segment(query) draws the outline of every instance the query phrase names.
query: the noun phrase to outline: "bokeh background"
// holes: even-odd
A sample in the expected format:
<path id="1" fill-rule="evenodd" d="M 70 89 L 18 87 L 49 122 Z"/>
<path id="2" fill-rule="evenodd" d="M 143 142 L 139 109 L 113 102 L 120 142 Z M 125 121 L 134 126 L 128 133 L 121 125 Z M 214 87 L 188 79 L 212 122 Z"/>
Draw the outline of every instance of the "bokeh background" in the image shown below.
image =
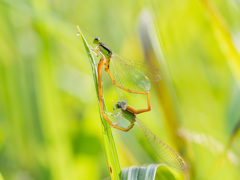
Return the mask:
<path id="1" fill-rule="evenodd" d="M 160 68 L 162 73 L 162 80 L 153 84 L 151 92 L 152 111 L 138 117 L 158 136 L 182 155 L 188 165 L 188 171 L 183 175 L 175 175 L 181 179 L 240 179 L 239 163 L 240 147 L 240 140 L 238 131 L 240 118 L 240 92 L 239 88 L 240 78 L 240 2 L 236 0 L 216 0 L 212 1 L 202 0 L 174 0 L 170 1 L 154 0 L 146 1 L 138 0 L 124 0 L 120 1 L 102 0 L 77 1 L 55 0 L 50 1 L 42 0 L 0 0 L 0 137 L 0 179 L 19 180 L 47 179 L 51 180 L 82 179 L 94 180 L 109 177 L 109 170 L 104 149 L 97 97 L 94 86 L 90 64 L 81 40 L 77 35 L 78 24 L 90 45 L 94 37 L 98 37 L 115 52 L 127 58 L 142 61 L 151 59 L 151 62 Z M 157 161 L 150 148 L 137 127 L 127 133 L 113 129 L 114 136 L 122 168 L 137 165 L 141 165 Z M 104 94 L 107 101 L 111 102 L 111 96 L 115 91 L 107 75 L 104 80 Z M 139 98 L 131 101 L 131 105 L 143 107 L 146 103 L 145 99 Z"/>

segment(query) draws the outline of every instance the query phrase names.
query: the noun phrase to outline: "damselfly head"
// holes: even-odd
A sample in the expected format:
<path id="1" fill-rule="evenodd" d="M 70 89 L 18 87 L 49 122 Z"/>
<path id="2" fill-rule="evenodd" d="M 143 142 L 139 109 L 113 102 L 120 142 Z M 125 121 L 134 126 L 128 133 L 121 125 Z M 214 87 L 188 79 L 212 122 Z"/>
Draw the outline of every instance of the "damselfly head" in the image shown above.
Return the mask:
<path id="1" fill-rule="evenodd" d="M 120 108 L 124 110 L 126 110 L 126 102 L 124 101 L 118 101 L 116 105 L 116 108 L 120 109 L 118 108 Z"/>
<path id="2" fill-rule="evenodd" d="M 93 41 L 94 44 L 98 44 L 100 42 L 100 38 L 95 38 Z"/>
<path id="3" fill-rule="evenodd" d="M 121 102 L 122 106 L 126 106 L 126 103 L 123 99 Z"/>

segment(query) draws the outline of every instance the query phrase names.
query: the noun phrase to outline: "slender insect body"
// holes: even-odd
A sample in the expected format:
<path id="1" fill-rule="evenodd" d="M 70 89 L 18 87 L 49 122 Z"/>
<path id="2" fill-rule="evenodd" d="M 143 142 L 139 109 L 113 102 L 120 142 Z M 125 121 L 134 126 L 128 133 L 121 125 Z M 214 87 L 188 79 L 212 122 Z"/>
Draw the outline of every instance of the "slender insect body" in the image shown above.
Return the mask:
<path id="1" fill-rule="evenodd" d="M 118 75 L 123 76 L 123 79 L 128 76 L 130 77 L 130 81 L 127 81 L 130 83 L 130 87 L 137 87 L 137 84 L 140 88 L 144 85 L 143 89 L 150 89 L 150 84 L 149 80 L 145 77 L 146 75 L 140 71 L 142 70 L 152 77 L 154 77 L 150 79 L 154 79 L 158 75 L 159 71 L 155 69 L 153 72 L 148 71 L 152 66 L 136 63 L 137 64 L 130 63 L 133 61 L 125 61 L 119 56 L 115 55 L 104 43 L 100 42 L 100 38 L 96 38 L 92 41 L 97 46 L 94 48 L 92 48 L 92 51 L 97 50 L 101 57 L 98 66 L 98 73 L 99 101 L 102 115 L 105 120 L 109 123 L 111 127 L 127 132 L 133 127 L 136 120 L 137 119 L 135 114 L 138 114 L 152 110 L 151 109 L 149 92 L 145 91 L 139 91 L 133 90 L 122 85 L 124 83 Z M 117 108 L 122 110 L 121 117 L 127 119 L 131 124 L 126 128 L 121 127 L 117 124 L 113 124 L 107 117 L 104 112 L 103 108 L 102 97 L 101 99 L 102 93 L 102 79 L 101 81 L 102 74 L 101 70 L 104 65 L 105 67 L 105 72 L 107 72 L 112 82 L 116 87 L 120 88 L 125 91 L 132 94 L 143 94 L 147 95 L 148 108 L 144 109 L 140 109 L 138 110 L 127 106 L 125 102 L 122 102 Z M 115 73 L 113 77 L 110 71 L 109 66 L 110 62 L 114 56 L 116 64 L 114 67 Z M 115 68 L 115 67 L 119 67 L 119 74 Z M 117 82 L 115 80 L 114 76 L 117 78 Z M 140 68 L 138 70 L 133 67 Z M 141 81 L 145 81 L 144 83 L 140 83 Z"/>
<path id="2" fill-rule="evenodd" d="M 136 115 L 130 111 L 128 110 L 123 110 L 122 108 L 121 112 L 122 110 L 122 116 L 130 122 L 133 123 L 131 122 L 136 122 Z"/>
<path id="3" fill-rule="evenodd" d="M 100 50 L 106 58 L 110 60 L 111 56 L 112 56 L 112 52 L 111 49 L 109 49 L 106 45 L 101 42 L 99 42 L 99 48 Z"/>
<path id="4" fill-rule="evenodd" d="M 158 156 L 164 163 L 178 172 L 182 172 L 181 173 L 185 172 L 186 168 L 186 165 L 183 159 L 170 147 L 164 142 L 160 139 L 154 134 L 152 133 L 150 129 L 146 126 L 138 119 L 137 118 L 134 112 L 131 111 L 131 107 L 127 105 L 125 101 L 118 101 L 116 107 L 119 109 L 121 109 L 121 116 L 127 120 L 130 121 L 131 124 L 137 123 L 143 131 L 146 138 L 149 143 Z"/>
<path id="5" fill-rule="evenodd" d="M 121 101 L 116 104 L 116 108 L 121 109 L 121 113 L 122 117 L 123 117 L 127 120 L 132 123 L 136 121 L 136 115 L 134 113 L 127 109 L 127 106 L 125 101 Z"/>

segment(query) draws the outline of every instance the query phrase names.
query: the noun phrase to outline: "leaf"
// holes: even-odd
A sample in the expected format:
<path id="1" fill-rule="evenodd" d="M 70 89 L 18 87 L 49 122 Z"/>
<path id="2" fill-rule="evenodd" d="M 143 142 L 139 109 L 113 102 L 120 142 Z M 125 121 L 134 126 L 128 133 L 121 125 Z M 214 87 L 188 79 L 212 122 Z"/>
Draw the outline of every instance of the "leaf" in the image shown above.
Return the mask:
<path id="1" fill-rule="evenodd" d="M 144 165 L 140 167 L 134 166 L 133 166 L 126 168 L 122 169 L 121 180 L 154 180 L 156 175 L 157 170 L 159 166 L 164 167 L 166 167 L 167 168 L 161 168 L 161 173 L 158 174 L 161 176 L 161 179 L 169 179 L 167 180 L 175 179 L 175 178 L 172 173 L 168 169 L 164 164 L 150 164 L 148 165 Z M 159 175 L 158 178 L 159 180 Z"/>
<path id="2" fill-rule="evenodd" d="M 111 179 L 118 180 L 120 175 L 121 170 L 119 161 L 115 144 L 110 126 L 109 125 L 102 117 L 100 108 L 99 106 L 99 111 L 102 124 L 103 133 L 104 141 L 104 145 L 108 162 Z M 89 48 L 89 46 L 84 37 L 79 27 L 77 26 L 78 31 L 80 36 L 82 40 L 88 56 L 91 66 L 92 69 L 94 82 L 97 95 L 98 98 L 98 78 L 97 74 L 98 74 L 95 66 L 94 59 Z M 104 97 L 102 101 L 103 103 L 103 107 L 105 110 L 105 104 Z"/>
<path id="3" fill-rule="evenodd" d="M 212 2 L 207 0 L 202 0 L 202 2 L 209 14 L 211 18 L 210 21 L 212 25 L 216 39 L 218 42 L 219 47 L 221 48 L 222 52 L 225 57 L 228 64 L 233 74 L 238 82 L 239 85 L 240 83 L 240 56 L 232 40 L 232 36 L 230 32 L 224 22 L 224 19 L 218 11 Z"/>
<path id="4" fill-rule="evenodd" d="M 156 31 L 161 24 L 154 24 L 154 22 L 150 11 L 144 10 L 141 14 L 139 18 L 139 28 L 140 36 L 142 43 L 146 61 L 151 64 L 159 66 L 162 75 L 162 79 L 159 83 L 155 83 L 154 86 L 156 92 L 160 92 L 162 93 L 157 93 L 157 97 L 160 104 L 161 102 L 164 115 L 165 118 L 163 118 L 166 129 L 170 138 L 176 147 L 179 152 L 182 149 L 177 132 L 179 127 L 179 123 L 181 120 L 180 112 L 176 92 L 172 82 L 170 72 L 168 69 L 167 64 L 165 58 L 165 54 L 164 49 L 162 43 L 162 39 L 159 33 Z"/>

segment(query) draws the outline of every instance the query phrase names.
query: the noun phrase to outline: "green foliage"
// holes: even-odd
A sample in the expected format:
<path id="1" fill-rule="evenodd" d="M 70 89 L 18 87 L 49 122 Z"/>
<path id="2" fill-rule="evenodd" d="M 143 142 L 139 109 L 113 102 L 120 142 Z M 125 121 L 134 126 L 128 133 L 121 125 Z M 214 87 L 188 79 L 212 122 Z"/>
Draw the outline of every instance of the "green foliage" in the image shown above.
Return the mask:
<path id="1" fill-rule="evenodd" d="M 99 109 L 100 115 L 101 117 L 102 125 L 104 140 L 105 150 L 108 162 L 109 167 L 110 169 L 110 173 L 111 179 L 115 179 L 115 180 L 119 179 L 121 170 L 115 145 L 111 130 L 111 129 L 108 123 L 103 118 L 101 115 L 101 113 L 100 106 Z M 97 94 L 97 98 L 99 93 L 98 90 L 98 79 L 97 72 L 93 57 L 90 51 L 89 46 L 79 28 L 77 26 L 79 34 L 81 37 L 85 48 L 89 58 L 92 69 L 94 82 L 95 83 L 95 87 Z M 103 101 L 104 109 L 105 111 L 105 103 L 104 98 Z"/>
<path id="2" fill-rule="evenodd" d="M 121 180 L 154 180 L 156 175 L 156 172 L 159 166 L 163 166 L 163 164 L 152 164 L 150 165 L 146 165 L 139 167 L 134 166 L 126 168 L 123 169 L 122 172 Z M 165 170 L 166 168 L 165 169 L 161 168 L 161 169 L 159 172 L 160 176 L 158 176 L 156 177 L 162 180 L 174 180 L 175 178 L 172 173 L 168 170 Z"/>
<path id="3" fill-rule="evenodd" d="M 239 149 L 240 144 L 239 131 L 240 107 L 239 74 L 239 36 L 240 20 L 239 2 L 234 0 L 226 1 L 209 0 L 195 1 L 186 0 L 158 1 L 124 0 L 120 2 L 108 0 L 98 1 L 66 1 L 0 0 L 0 6 L 0 113 L 0 171 L 4 179 L 41 179 L 48 180 L 85 179 L 94 180 L 109 177 L 109 167 L 106 158 L 106 142 L 110 147 L 115 144 L 107 140 L 110 136 L 106 135 L 99 117 L 99 113 L 95 88 L 96 82 L 92 78 L 93 72 L 89 63 L 84 46 L 76 35 L 76 23 L 81 27 L 87 42 L 92 42 L 93 38 L 98 37 L 116 53 L 128 59 L 143 61 L 146 59 L 160 68 L 162 73 L 162 81 L 152 83 L 151 96 L 152 111 L 138 116 L 153 132 L 177 152 L 182 155 L 188 166 L 185 174 L 174 174 L 175 179 L 240 179 L 239 164 Z M 130 132 L 126 133 L 113 129 L 114 138 L 118 152 L 118 157 L 111 156 L 119 160 L 122 167 L 140 166 L 147 163 L 158 162 L 150 147 L 145 141 L 138 128 L 134 127 Z M 106 107 L 111 111 L 113 98 L 116 90 L 106 75 L 103 80 Z M 129 104 L 137 108 L 146 108 L 146 97 L 138 96 L 129 99 Z M 173 172 L 161 171 L 159 166 L 156 177 Z M 152 26 L 146 14 L 146 8 L 152 20 Z"/>

